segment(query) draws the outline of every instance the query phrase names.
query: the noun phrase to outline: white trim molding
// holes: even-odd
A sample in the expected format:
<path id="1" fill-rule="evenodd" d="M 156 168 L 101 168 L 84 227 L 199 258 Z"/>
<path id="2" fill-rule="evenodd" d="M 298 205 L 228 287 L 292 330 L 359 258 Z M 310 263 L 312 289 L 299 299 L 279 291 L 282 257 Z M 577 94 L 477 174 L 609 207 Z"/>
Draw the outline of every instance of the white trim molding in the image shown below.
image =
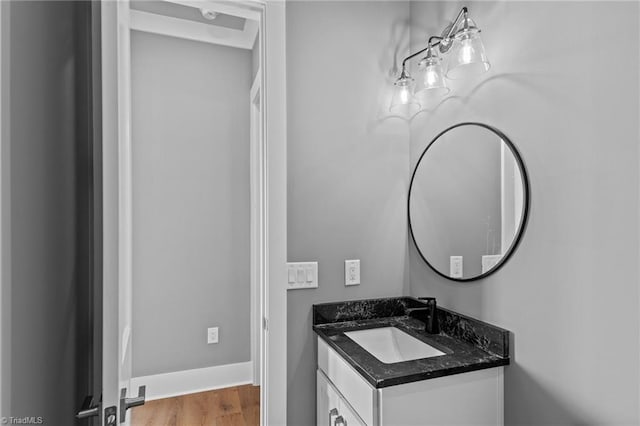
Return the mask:
<path id="1" fill-rule="evenodd" d="M 251 50 L 254 44 L 257 33 L 257 24 L 250 21 L 246 21 L 245 30 L 237 30 L 165 16 L 159 15 L 152 13 L 135 10 L 130 10 L 130 29 L 202 42 L 215 44 L 238 48 Z"/>
<path id="2" fill-rule="evenodd" d="M 265 215 L 264 195 L 265 191 L 264 166 L 264 137 L 262 117 L 263 110 L 260 93 L 261 87 L 261 69 L 259 68 L 251 88 L 249 100 L 250 106 L 250 188 L 251 210 L 250 214 L 251 260 L 251 358 L 254 363 L 253 368 L 253 385 L 261 385 L 261 348 L 263 344 L 262 332 L 263 304 L 264 295 L 262 290 L 265 284 L 265 223 L 264 219 Z"/>
<path id="3" fill-rule="evenodd" d="M 241 385 L 252 384 L 253 362 L 247 362 L 195 369 L 131 378 L 131 388 L 137 390 L 139 386 L 146 385 L 146 400 L 153 400 L 224 388 Z"/>
<path id="4" fill-rule="evenodd" d="M 261 93 L 264 109 L 263 114 L 265 138 L 265 175 L 267 191 L 265 195 L 266 221 L 266 291 L 264 305 L 265 329 L 264 360 L 261 384 L 261 424 L 270 426 L 287 425 L 287 293 L 286 289 L 287 281 L 286 263 L 287 259 L 287 174 L 286 53 L 286 1 L 267 1 L 263 10 L 264 15 L 261 24 L 261 41 L 263 83 Z"/>
<path id="5" fill-rule="evenodd" d="M 237 1 L 231 1 L 191 0 L 165 0 L 165 1 L 188 7 L 198 8 L 196 9 L 204 8 L 218 13 L 240 17 L 249 20 L 258 21 L 261 19 L 260 12 L 253 10 L 247 2 Z"/>

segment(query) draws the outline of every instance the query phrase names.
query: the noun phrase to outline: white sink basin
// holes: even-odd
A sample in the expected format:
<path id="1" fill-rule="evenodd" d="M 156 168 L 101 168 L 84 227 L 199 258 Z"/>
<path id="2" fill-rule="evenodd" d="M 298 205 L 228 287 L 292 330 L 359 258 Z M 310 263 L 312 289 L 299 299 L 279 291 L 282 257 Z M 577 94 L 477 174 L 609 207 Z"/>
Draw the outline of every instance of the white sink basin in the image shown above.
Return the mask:
<path id="1" fill-rule="evenodd" d="M 387 364 L 444 355 L 446 354 L 395 327 L 378 328 L 348 332 L 343 333 L 382 362 Z"/>

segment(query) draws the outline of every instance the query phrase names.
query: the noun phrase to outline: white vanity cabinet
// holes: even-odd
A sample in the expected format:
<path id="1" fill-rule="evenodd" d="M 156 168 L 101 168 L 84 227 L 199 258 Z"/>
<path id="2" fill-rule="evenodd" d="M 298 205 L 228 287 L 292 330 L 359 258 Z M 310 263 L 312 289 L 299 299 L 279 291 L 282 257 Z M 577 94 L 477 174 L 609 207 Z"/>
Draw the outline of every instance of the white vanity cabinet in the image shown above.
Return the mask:
<path id="1" fill-rule="evenodd" d="M 365 380 L 356 370 L 322 339 L 318 336 L 317 407 L 317 424 L 323 426 L 350 426 L 469 425 L 503 425 L 503 367 L 497 367 L 392 386 L 376 389 Z"/>

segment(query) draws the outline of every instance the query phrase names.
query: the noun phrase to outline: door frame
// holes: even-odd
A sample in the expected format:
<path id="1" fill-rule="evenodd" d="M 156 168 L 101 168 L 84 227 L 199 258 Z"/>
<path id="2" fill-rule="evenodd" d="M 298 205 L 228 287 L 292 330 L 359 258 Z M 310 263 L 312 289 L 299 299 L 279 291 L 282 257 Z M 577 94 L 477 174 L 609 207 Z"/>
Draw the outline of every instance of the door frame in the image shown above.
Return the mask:
<path id="1" fill-rule="evenodd" d="M 101 34 L 102 38 L 102 113 L 103 218 L 103 407 L 119 406 L 119 388 L 130 387 L 131 367 L 130 355 L 121 359 L 130 338 L 131 298 L 131 234 L 130 73 L 130 57 L 128 1 L 102 0 Z M 235 1 L 236 5 L 253 9 L 259 13 L 259 44 L 261 63 L 259 74 L 261 91 L 262 148 L 257 161 L 262 165 L 260 195 L 263 205 L 258 218 L 262 226 L 259 232 L 263 239 L 259 279 L 261 290 L 261 324 L 260 367 L 261 425 L 282 425 L 286 424 L 286 229 L 286 103 L 285 2 L 281 0 L 270 1 Z M 216 2 L 202 1 L 196 5 L 215 6 Z M 135 396 L 137 390 L 128 389 L 128 397 Z"/>
<path id="2" fill-rule="evenodd" d="M 250 275 L 251 295 L 251 325 L 250 329 L 251 337 L 252 380 L 254 386 L 259 386 L 261 382 L 261 348 L 263 344 L 263 337 L 260 331 L 263 316 L 264 294 L 261 290 L 264 286 L 263 280 L 264 272 L 264 233 L 259 231 L 265 228 L 262 220 L 264 216 L 264 204 L 263 193 L 257 189 L 264 187 L 264 168 L 262 163 L 264 142 L 261 112 L 263 108 L 261 101 L 261 71 L 259 68 L 250 89 L 249 101 L 250 109 L 250 201 L 251 209 L 250 213 L 251 269 Z"/>

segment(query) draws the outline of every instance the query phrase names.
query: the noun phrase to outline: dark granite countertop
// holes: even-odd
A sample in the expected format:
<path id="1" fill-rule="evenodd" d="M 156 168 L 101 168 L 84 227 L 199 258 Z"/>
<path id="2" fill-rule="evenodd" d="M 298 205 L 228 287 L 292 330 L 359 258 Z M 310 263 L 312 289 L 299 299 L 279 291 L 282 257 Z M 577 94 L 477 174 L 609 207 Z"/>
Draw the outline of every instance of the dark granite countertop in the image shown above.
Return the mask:
<path id="1" fill-rule="evenodd" d="M 313 330 L 335 350 L 375 388 L 380 388 L 505 365 L 509 365 L 509 331 L 437 306 L 437 313 L 440 329 L 440 334 L 429 334 L 424 331 L 425 323 L 406 314 L 406 309 L 426 306 L 422 301 L 408 297 L 397 297 L 321 304 L 313 305 Z M 442 351 L 446 355 L 388 364 L 383 363 L 344 334 L 345 332 L 383 327 L 396 327 L 418 339 Z"/>

